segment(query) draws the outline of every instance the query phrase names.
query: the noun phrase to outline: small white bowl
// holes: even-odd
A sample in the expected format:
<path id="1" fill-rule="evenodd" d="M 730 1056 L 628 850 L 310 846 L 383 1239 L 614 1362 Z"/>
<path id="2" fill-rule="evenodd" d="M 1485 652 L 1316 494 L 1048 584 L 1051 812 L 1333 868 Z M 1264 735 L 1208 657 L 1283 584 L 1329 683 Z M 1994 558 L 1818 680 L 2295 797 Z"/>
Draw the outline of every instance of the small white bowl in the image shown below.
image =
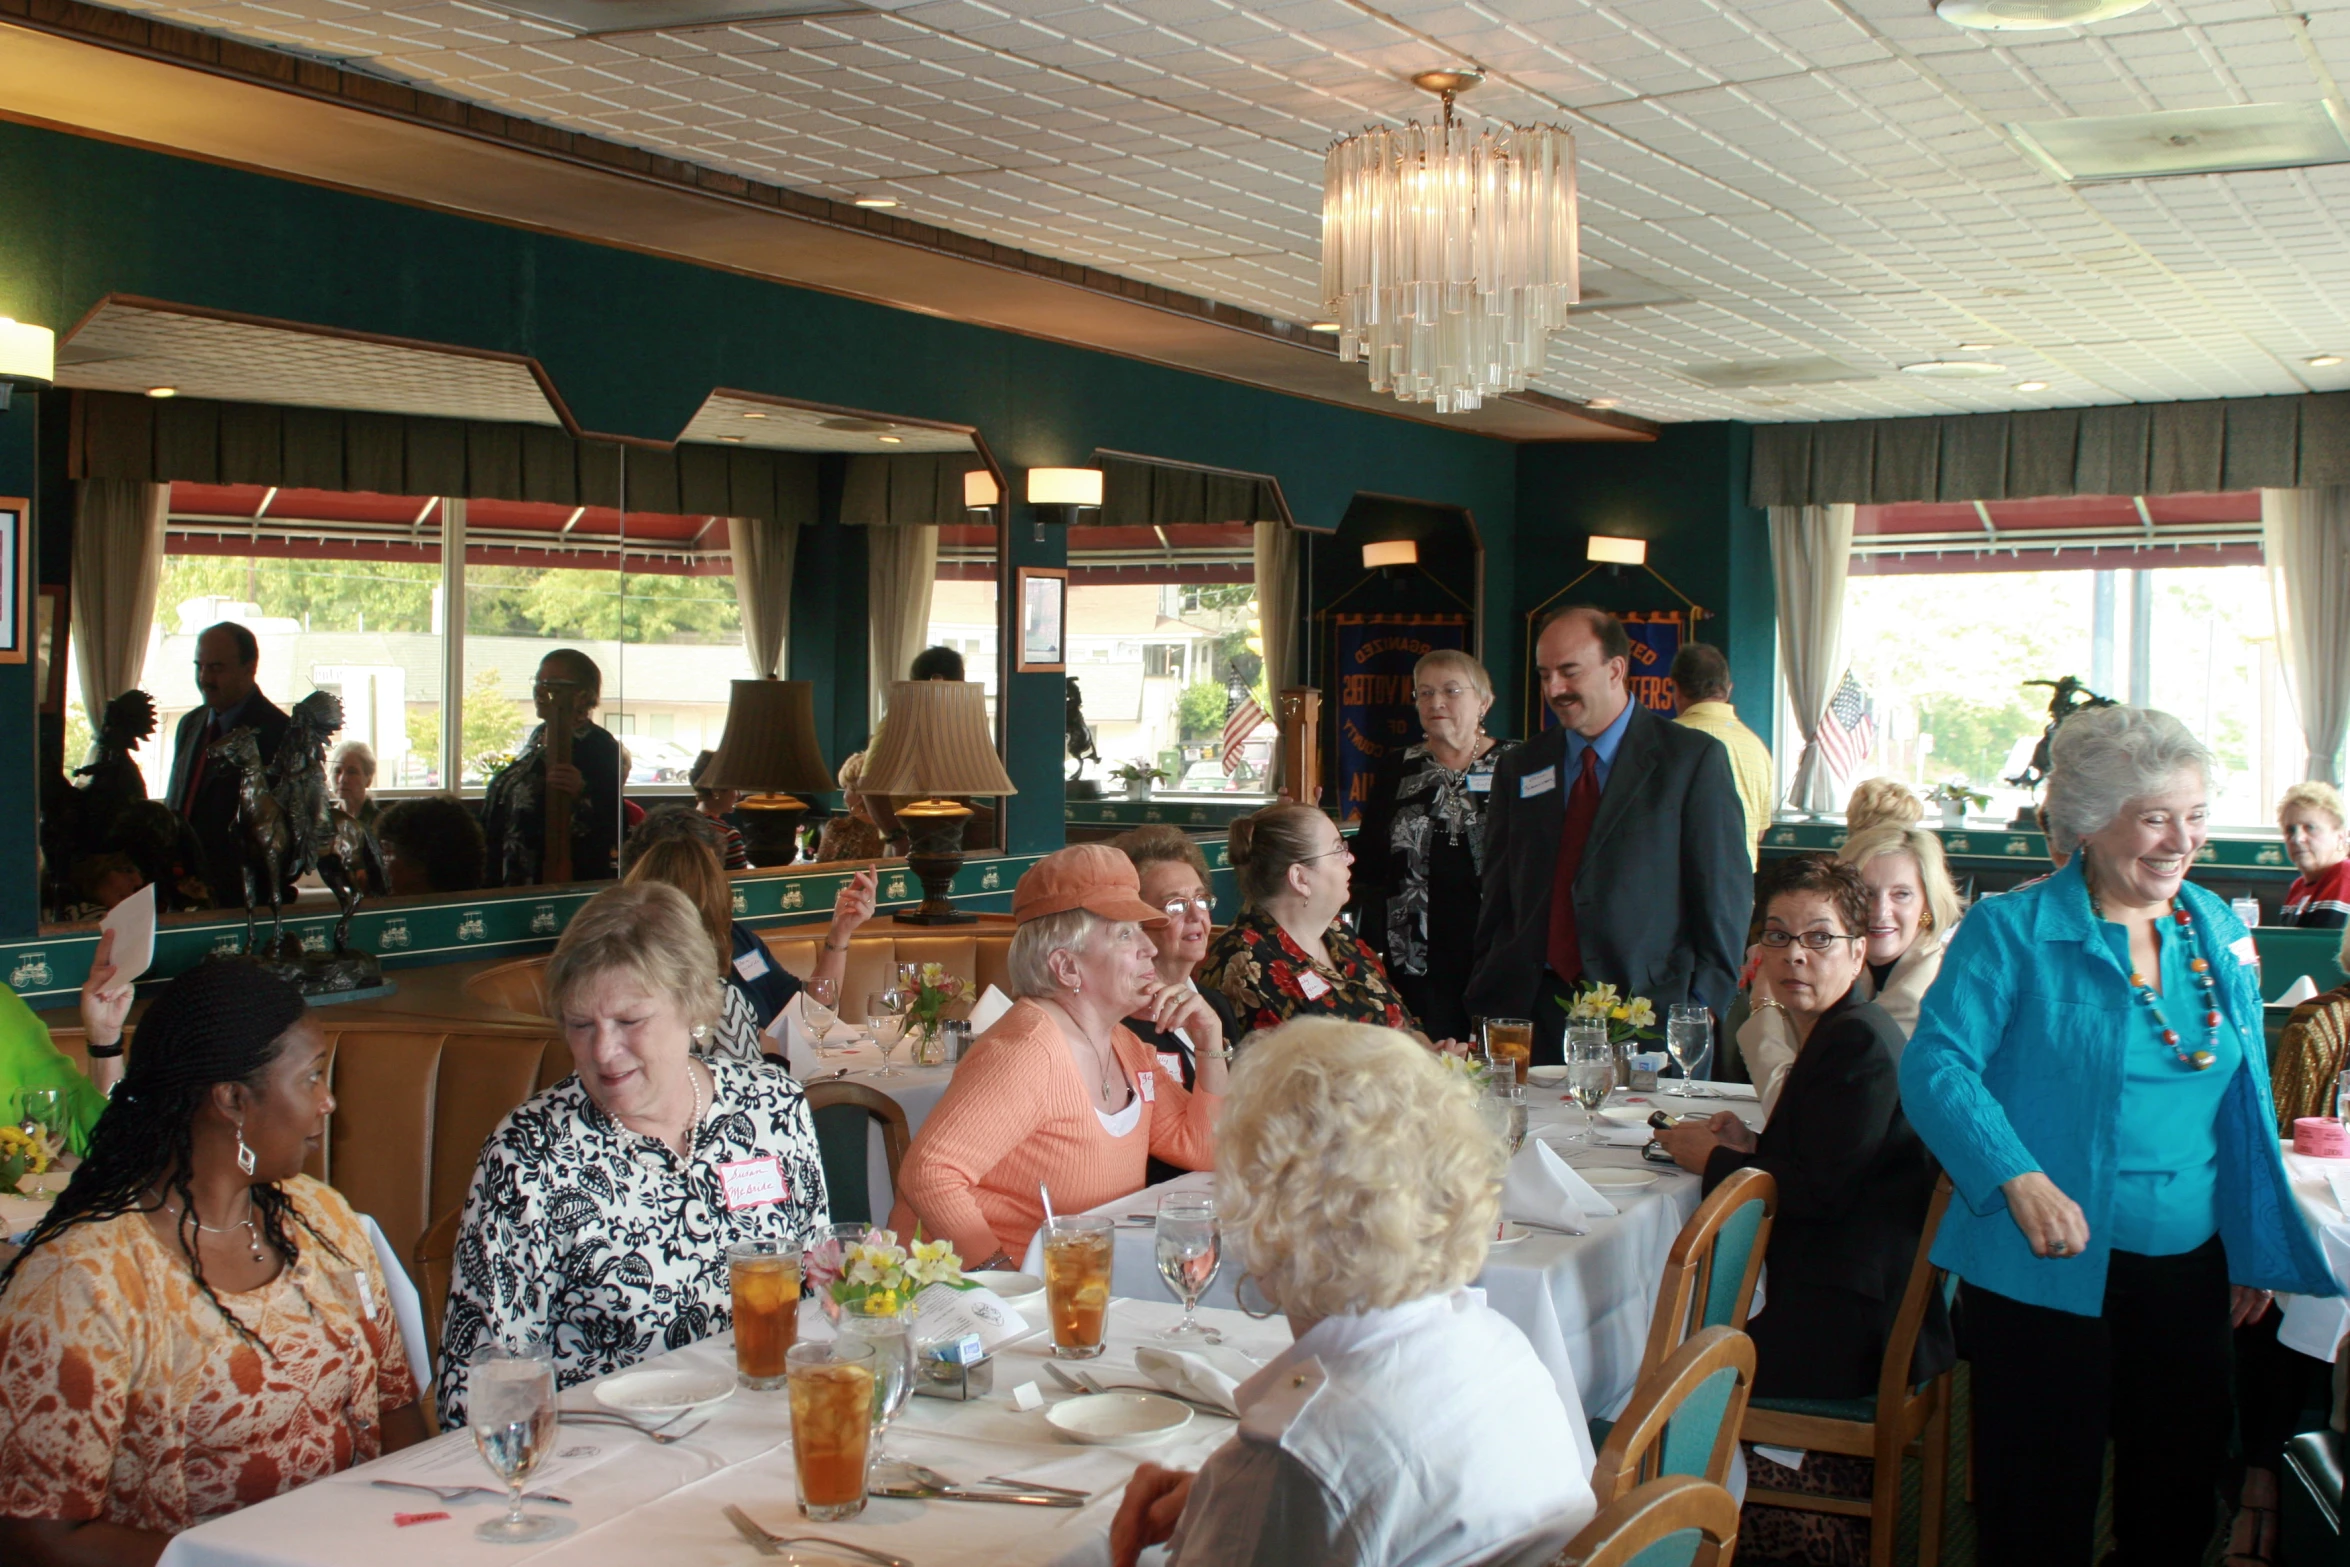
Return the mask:
<path id="1" fill-rule="evenodd" d="M 1152 1393 L 1109 1392 L 1066 1399 L 1047 1408 L 1046 1420 L 1071 1441 L 1089 1445 L 1143 1445 L 1166 1440 L 1188 1425 L 1194 1417 L 1189 1406 Z"/>
<path id="2" fill-rule="evenodd" d="M 721 1401 L 732 1396 L 738 1387 L 734 1375 L 722 1371 L 680 1368 L 630 1370 L 598 1381 L 592 1386 L 596 1400 L 607 1408 L 628 1414 L 671 1413 Z"/>
<path id="3" fill-rule="evenodd" d="M 964 1273 L 963 1277 L 988 1289 L 1009 1305 L 1017 1306 L 1041 1297 L 1046 1286 L 1040 1277 L 1014 1271 L 992 1270 Z"/>
<path id="4" fill-rule="evenodd" d="M 1529 1084 L 1544 1087 L 1558 1087 L 1566 1081 L 1568 1070 L 1564 1065 L 1529 1066 L 1526 1076 Z"/>

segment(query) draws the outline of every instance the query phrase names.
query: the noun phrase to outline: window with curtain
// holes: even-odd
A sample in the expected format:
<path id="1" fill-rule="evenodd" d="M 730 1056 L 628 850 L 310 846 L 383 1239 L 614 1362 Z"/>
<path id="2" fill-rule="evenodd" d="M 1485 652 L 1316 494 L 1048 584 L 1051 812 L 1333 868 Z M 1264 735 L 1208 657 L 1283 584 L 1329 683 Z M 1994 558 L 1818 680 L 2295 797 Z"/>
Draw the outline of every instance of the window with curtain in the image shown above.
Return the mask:
<path id="1" fill-rule="evenodd" d="M 963 656 L 967 680 L 983 684 L 990 730 L 996 725 L 1000 685 L 998 621 L 998 529 L 992 522 L 941 526 L 939 552 L 927 626 L 926 645 L 952 648 Z"/>

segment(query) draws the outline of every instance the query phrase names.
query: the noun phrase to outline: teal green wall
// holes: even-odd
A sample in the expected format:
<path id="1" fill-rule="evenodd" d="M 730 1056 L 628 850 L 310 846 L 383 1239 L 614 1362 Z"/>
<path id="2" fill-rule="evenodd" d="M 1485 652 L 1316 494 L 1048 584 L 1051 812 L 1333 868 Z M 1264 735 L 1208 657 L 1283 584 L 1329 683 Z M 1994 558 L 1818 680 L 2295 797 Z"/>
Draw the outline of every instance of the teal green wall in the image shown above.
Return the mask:
<path id="1" fill-rule="evenodd" d="M 1490 577 L 1489 610 L 1497 618 L 1508 613 L 1519 629 L 1515 664 L 1491 663 L 1503 698 L 1495 703 L 1496 733 L 1522 733 L 1528 697 L 1523 632 L 1525 614 L 1586 570 L 1585 543 L 1592 534 L 1645 538 L 1653 570 L 1709 612 L 1697 635 L 1727 652 L 1740 718 L 1767 741 L 1772 737 L 1775 689 L 1773 584 L 1765 514 L 1745 502 L 1751 427 L 1733 422 L 1671 424 L 1651 443 L 1552 443 L 1520 447 L 1513 571 Z M 1567 599 L 1629 612 L 1677 609 L 1681 603 L 1647 571 L 1630 566 L 1613 575 L 1603 569 L 1583 582 Z"/>
<path id="2" fill-rule="evenodd" d="M 110 293 L 535 357 L 587 432 L 672 440 L 715 386 L 975 426 L 1020 496 L 1028 466 L 1076 464 L 1100 447 L 1276 476 L 1300 525 L 1333 530 L 1358 489 L 1466 507 L 1475 514 L 1497 571 L 1510 561 L 1519 464 L 1508 443 L 1304 400 L 1138 362 L 642 255 L 28 127 L 0 123 L 0 313 L 64 329 Z M 863 569 L 845 543 L 802 556 L 791 673 L 831 687 L 827 732 L 837 743 L 862 724 Z M 0 938 L 28 937 L 34 928 L 30 674 L 17 665 L 0 669 Z M 1023 792 L 1010 806 L 1010 850 L 1034 853 L 1060 843 L 1060 677 L 1014 676 L 1008 695 L 1010 770 Z M 31 444 L 15 414 L 0 422 L 0 485 L 26 483 Z M 1025 507 L 1013 506 L 1013 561 L 1061 564 L 1064 540 L 1033 544 Z M 64 505 L 53 485 L 38 504 Z"/>

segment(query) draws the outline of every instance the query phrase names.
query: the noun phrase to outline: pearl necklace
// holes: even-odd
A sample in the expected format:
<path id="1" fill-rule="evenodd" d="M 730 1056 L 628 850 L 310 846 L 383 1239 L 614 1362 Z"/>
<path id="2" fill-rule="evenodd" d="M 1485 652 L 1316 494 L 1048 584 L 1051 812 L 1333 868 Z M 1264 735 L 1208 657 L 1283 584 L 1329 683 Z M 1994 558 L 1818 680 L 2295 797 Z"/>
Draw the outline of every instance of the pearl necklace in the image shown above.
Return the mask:
<path id="1" fill-rule="evenodd" d="M 2183 1047 L 2180 1034 L 2169 1026 L 2157 994 L 2143 975 L 2133 970 L 2128 977 L 2135 999 L 2149 1012 L 2162 1043 L 2170 1048 L 2180 1063 L 2200 1072 L 2216 1064 L 2219 1029 L 2222 1019 L 2216 996 L 2216 984 L 2211 965 L 2202 954 L 2200 940 L 2192 914 L 2174 897 L 2170 901 L 2170 913 L 2190 951 L 2189 966 L 2202 992 L 2206 1038 L 2205 1048 L 2190 1052 Z M 2093 915 L 2101 921 L 2105 918 L 2094 892 L 2090 896 Z"/>

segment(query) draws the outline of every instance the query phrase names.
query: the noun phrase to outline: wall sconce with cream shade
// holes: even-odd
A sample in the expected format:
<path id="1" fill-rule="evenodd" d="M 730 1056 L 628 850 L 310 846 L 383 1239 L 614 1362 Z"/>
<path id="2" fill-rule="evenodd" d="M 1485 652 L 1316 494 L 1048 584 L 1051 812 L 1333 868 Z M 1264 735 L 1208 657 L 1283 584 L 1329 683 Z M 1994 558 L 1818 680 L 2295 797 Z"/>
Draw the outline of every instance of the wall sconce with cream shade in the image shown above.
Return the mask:
<path id="1" fill-rule="evenodd" d="M 49 387 L 55 380 L 54 332 L 47 328 L 0 316 L 0 411 L 7 409 L 13 388 L 21 386 L 37 389 Z"/>
<path id="2" fill-rule="evenodd" d="M 948 895 L 964 858 L 962 835 L 973 810 L 954 795 L 1004 796 L 1017 792 L 994 747 L 986 712 L 983 685 L 975 682 L 893 681 L 886 716 L 868 754 L 859 788 L 869 794 L 899 797 L 893 811 L 912 839 L 907 863 L 922 883 L 925 899 L 916 911 L 896 916 L 900 924 L 943 925 L 975 922 L 976 915 L 953 906 Z"/>
<path id="3" fill-rule="evenodd" d="M 1587 561 L 1615 566 L 1645 564 L 1647 540 L 1635 538 L 1593 535 L 1589 537 L 1587 548 Z"/>
<path id="4" fill-rule="evenodd" d="M 1416 565 L 1418 561 L 1417 541 L 1408 539 L 1369 543 L 1362 546 L 1362 559 L 1365 570 L 1394 566 Z"/>
<path id="5" fill-rule="evenodd" d="M 769 678 L 732 680 L 726 724 L 718 748 L 694 783 L 700 788 L 741 790 L 748 795 L 736 807 L 747 851 L 754 866 L 788 865 L 798 857 L 798 829 L 807 806 L 796 794 L 827 792 L 836 786 L 819 748 L 813 710 L 813 683 Z"/>
<path id="6" fill-rule="evenodd" d="M 1001 491 L 994 474 L 985 468 L 968 470 L 963 477 L 964 502 L 967 510 L 989 510 L 997 505 L 1001 497 Z"/>
<path id="7" fill-rule="evenodd" d="M 1026 499 L 1036 513 L 1034 539 L 1041 543 L 1045 537 L 1044 528 L 1048 522 L 1069 525 L 1076 521 L 1077 513 L 1086 509 L 1099 510 L 1103 503 L 1104 471 L 1098 468 L 1033 468 L 1028 471 Z"/>

